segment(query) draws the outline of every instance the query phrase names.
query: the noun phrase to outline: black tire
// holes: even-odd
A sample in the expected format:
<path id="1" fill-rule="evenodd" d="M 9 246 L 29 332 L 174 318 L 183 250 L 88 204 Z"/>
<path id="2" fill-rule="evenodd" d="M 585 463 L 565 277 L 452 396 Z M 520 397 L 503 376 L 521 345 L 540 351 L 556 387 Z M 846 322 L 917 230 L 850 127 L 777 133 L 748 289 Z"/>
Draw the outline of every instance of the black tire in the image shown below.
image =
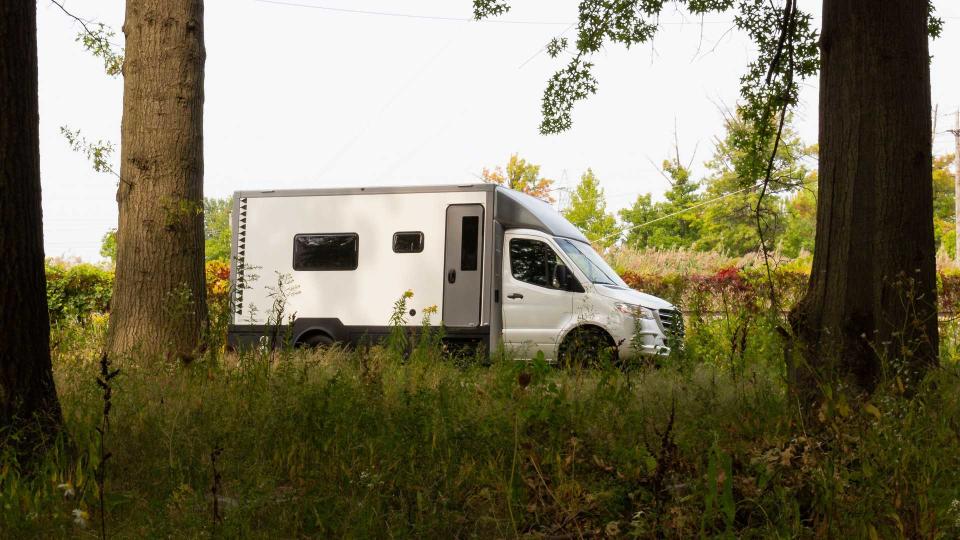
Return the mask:
<path id="1" fill-rule="evenodd" d="M 320 333 L 315 333 L 310 335 L 298 342 L 298 346 L 304 348 L 310 348 L 314 349 L 319 348 L 327 348 L 334 345 L 335 341 L 331 337 L 326 334 Z"/>
<path id="2" fill-rule="evenodd" d="M 606 333 L 599 329 L 585 328 L 579 328 L 570 332 L 561 344 L 558 356 L 558 363 L 563 367 L 592 367 L 600 364 L 605 357 L 609 359 L 611 363 L 616 364 L 618 360 L 616 348 L 611 338 Z"/>

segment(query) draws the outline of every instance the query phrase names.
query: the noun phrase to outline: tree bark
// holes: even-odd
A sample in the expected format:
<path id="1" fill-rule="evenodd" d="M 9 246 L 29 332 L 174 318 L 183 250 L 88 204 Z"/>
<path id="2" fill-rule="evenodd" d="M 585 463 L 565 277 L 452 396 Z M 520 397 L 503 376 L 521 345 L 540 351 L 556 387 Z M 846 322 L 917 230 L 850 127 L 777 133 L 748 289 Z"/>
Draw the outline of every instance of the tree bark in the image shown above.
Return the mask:
<path id="1" fill-rule="evenodd" d="M 806 404 L 816 401 L 818 384 L 842 379 L 857 392 L 872 392 L 883 373 L 896 374 L 906 384 L 916 383 L 926 369 L 938 362 L 935 250 L 932 211 L 931 104 L 927 23 L 928 9 L 926 1 L 824 0 L 821 45 L 819 165 L 819 190 L 815 252 L 808 292 L 790 316 L 798 342 L 796 364 L 790 367 L 794 388 Z"/>
<path id="2" fill-rule="evenodd" d="M 54 384 L 49 346 L 49 331 L 44 264 L 39 147 L 38 74 L 36 32 L 36 3 L 30 0 L 7 0 L 0 3 L 0 255 L 0 397 L 0 443 L 11 433 L 20 433 L 23 450 L 38 441 L 37 436 L 50 435 L 58 430 L 62 420 Z"/>
<path id="3" fill-rule="evenodd" d="M 203 85 L 205 57 L 202 0 L 126 0 L 123 116 L 121 130 L 121 163 L 118 193 L 119 218 L 115 285 L 108 338 L 110 352 L 117 354 L 145 354 L 188 360 L 198 353 L 206 320 L 203 237 Z"/>

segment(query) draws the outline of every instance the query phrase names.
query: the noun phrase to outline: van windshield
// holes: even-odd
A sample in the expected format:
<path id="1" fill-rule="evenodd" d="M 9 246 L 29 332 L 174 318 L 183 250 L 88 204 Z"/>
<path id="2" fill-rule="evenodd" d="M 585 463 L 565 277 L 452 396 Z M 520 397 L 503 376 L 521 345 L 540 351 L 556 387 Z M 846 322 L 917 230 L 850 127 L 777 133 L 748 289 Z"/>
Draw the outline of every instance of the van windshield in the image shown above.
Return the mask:
<path id="1" fill-rule="evenodd" d="M 596 252 L 589 244 L 562 238 L 555 238 L 561 248 L 592 283 L 626 288 L 630 288 L 619 276 Z"/>

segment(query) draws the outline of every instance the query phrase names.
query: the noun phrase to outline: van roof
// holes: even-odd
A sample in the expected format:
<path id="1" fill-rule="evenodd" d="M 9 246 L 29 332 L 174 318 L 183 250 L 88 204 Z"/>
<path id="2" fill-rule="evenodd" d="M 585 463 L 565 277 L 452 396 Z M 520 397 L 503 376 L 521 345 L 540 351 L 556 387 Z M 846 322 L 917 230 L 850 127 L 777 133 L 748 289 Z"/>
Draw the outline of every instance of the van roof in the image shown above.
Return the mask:
<path id="1" fill-rule="evenodd" d="M 574 226 L 548 203 L 521 192 L 491 183 L 471 183 L 465 184 L 392 186 L 369 187 L 347 187 L 236 191 L 234 197 L 242 198 L 283 197 L 378 194 L 431 193 L 474 191 L 472 192 L 495 192 L 494 212 L 496 221 L 502 224 L 506 228 L 528 228 L 542 231 L 549 234 L 589 243 L 588 239 Z"/>

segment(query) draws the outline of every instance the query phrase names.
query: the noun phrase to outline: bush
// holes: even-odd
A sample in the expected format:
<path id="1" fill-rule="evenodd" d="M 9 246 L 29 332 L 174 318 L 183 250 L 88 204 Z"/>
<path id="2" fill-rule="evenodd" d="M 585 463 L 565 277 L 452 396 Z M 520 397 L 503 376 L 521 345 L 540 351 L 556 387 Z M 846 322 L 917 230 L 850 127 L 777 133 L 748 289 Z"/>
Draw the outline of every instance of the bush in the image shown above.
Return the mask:
<path id="1" fill-rule="evenodd" d="M 75 322 L 85 323 L 92 314 L 108 312 L 114 276 L 112 271 L 88 263 L 70 264 L 49 261 L 46 266 L 47 296 L 48 308 L 51 324 Z"/>

